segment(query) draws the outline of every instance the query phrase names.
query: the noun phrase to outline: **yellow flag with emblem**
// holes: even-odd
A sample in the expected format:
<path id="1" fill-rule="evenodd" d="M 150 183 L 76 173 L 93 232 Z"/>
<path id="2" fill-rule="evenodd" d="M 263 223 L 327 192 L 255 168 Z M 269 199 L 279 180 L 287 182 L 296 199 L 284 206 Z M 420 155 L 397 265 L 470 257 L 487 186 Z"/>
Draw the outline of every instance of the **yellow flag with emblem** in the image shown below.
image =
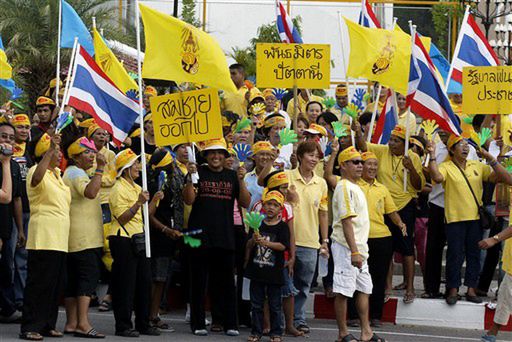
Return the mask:
<path id="1" fill-rule="evenodd" d="M 131 90 L 138 91 L 138 85 L 129 75 L 121 63 L 106 44 L 102 37 L 96 29 L 93 29 L 93 39 L 95 54 L 95 61 L 105 73 L 119 89 L 125 93 Z"/>
<path id="2" fill-rule="evenodd" d="M 379 82 L 387 87 L 391 87 L 398 92 L 403 94 L 407 94 L 410 69 L 411 55 L 411 37 L 402 32 L 380 29 L 368 28 L 364 27 L 344 18 L 347 26 L 350 39 L 350 54 L 347 72 L 347 76 L 356 78 L 361 77 L 373 81 Z"/>
<path id="3" fill-rule="evenodd" d="M 150 8 L 142 4 L 138 4 L 144 26 L 146 49 L 142 73 L 143 77 L 148 79 L 169 80 L 179 82 L 192 82 L 231 92 L 236 92 L 236 88 L 230 77 L 230 73 L 225 55 L 216 40 L 205 32 L 185 22 Z"/>
<path id="4" fill-rule="evenodd" d="M 0 79 L 11 79 L 12 77 L 12 68 L 7 61 L 7 57 L 4 50 L 0 49 Z"/>

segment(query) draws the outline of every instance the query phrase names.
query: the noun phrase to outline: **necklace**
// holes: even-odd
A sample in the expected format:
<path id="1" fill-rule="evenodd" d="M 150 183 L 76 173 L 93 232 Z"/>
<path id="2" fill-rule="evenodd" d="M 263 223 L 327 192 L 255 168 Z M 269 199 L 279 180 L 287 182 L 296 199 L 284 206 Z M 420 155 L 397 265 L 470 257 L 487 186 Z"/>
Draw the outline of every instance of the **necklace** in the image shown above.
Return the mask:
<path id="1" fill-rule="evenodd" d="M 391 162 L 393 171 L 392 176 L 393 181 L 396 181 L 397 179 L 397 174 L 398 168 L 400 165 L 401 161 L 403 158 L 403 156 L 402 155 L 399 159 L 398 157 L 398 161 L 396 165 L 396 167 L 394 162 L 395 160 L 395 156 L 393 155 L 391 155 Z"/>

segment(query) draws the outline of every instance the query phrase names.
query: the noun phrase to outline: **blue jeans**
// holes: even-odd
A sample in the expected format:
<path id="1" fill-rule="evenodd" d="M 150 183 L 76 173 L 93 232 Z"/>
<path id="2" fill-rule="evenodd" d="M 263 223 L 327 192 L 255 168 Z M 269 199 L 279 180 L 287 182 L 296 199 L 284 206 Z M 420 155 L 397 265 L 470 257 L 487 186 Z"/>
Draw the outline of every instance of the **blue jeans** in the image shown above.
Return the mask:
<path id="1" fill-rule="evenodd" d="M 282 310 L 281 285 L 268 284 L 266 283 L 251 280 L 250 285 L 250 290 L 252 321 L 252 327 L 251 334 L 260 337 L 263 335 L 263 310 L 265 299 L 269 300 L 268 301 L 270 316 L 270 329 L 269 336 L 281 336 L 283 332 L 282 325 L 282 317 L 281 312 Z"/>
<path id="2" fill-rule="evenodd" d="M 294 271 L 294 285 L 298 292 L 295 296 L 294 311 L 294 325 L 297 326 L 306 324 L 305 304 L 309 293 L 310 287 L 315 271 L 317 261 L 318 249 L 312 248 L 297 246 L 296 249 L 296 255 Z"/>
<path id="3" fill-rule="evenodd" d="M 482 231 L 478 220 L 468 221 L 450 223 L 445 225 L 447 244 L 446 267 L 446 289 L 459 288 L 461 285 L 461 270 L 465 259 L 466 261 L 466 269 L 464 279 L 464 285 L 471 288 L 476 288 L 480 270 L 480 251 L 478 244 L 482 237 Z"/>

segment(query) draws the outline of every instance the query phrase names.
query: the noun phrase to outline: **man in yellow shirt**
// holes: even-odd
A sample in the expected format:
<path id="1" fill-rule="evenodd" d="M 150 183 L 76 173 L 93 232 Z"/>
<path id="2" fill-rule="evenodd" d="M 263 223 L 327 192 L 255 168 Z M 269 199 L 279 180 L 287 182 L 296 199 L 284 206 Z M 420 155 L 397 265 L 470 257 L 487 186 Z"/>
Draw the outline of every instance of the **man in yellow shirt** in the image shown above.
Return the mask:
<path id="1" fill-rule="evenodd" d="M 243 65 L 239 64 L 233 64 L 229 67 L 230 71 L 231 78 L 237 89 L 237 93 L 224 92 L 224 94 L 221 103 L 221 107 L 222 111 L 230 111 L 237 114 L 241 117 L 247 116 L 247 112 L 250 94 L 254 91 L 259 92 L 259 91 L 256 87 L 250 88 L 246 85 L 245 80 L 246 74 Z"/>
<path id="2" fill-rule="evenodd" d="M 309 89 L 300 89 L 297 98 L 298 103 L 297 106 L 298 110 L 298 114 L 306 115 L 306 107 L 309 102 L 313 101 L 318 102 L 321 104 L 323 101 L 322 97 L 317 96 L 310 93 Z M 296 114 L 294 100 L 293 98 L 288 102 L 286 111 L 292 119 Z"/>
<path id="3" fill-rule="evenodd" d="M 335 95 L 336 103 L 333 108 L 330 109 L 330 112 L 336 115 L 337 117 L 342 123 L 346 124 L 350 123 L 350 117 L 343 112 L 343 109 L 349 104 L 348 97 L 348 90 L 345 84 L 338 84 L 335 90 Z"/>

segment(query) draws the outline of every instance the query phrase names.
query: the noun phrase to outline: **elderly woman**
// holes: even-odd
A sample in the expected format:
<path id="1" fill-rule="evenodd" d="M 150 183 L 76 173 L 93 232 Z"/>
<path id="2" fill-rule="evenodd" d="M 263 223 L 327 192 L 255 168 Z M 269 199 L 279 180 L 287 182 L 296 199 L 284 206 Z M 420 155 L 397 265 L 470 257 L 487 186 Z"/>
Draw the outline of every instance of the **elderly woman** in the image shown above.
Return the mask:
<path id="1" fill-rule="evenodd" d="M 20 338 L 27 340 L 42 340 L 43 336 L 56 337 L 61 337 L 62 333 L 56 330 L 56 323 L 58 315 L 58 307 L 60 291 L 65 275 L 70 223 L 70 209 L 71 195 L 69 187 L 63 182 L 58 168 L 61 158 L 60 146 L 61 138 L 58 134 L 51 137 L 45 133 L 34 138 L 30 149 L 35 158 L 37 164 L 30 169 L 27 176 L 27 190 L 30 206 L 31 218 L 29 223 L 27 244 L 28 256 L 28 274 L 24 296 L 23 315 Z"/>
<path id="2" fill-rule="evenodd" d="M 447 145 L 449 156 L 447 160 L 439 164 L 435 157 L 435 145 L 430 141 L 427 146 L 427 150 L 430 155 L 429 170 L 433 181 L 443 185 L 445 192 L 445 218 L 446 224 L 445 229 L 447 241 L 446 274 L 446 302 L 450 305 L 456 304 L 458 300 L 458 290 L 461 285 L 461 268 L 466 259 L 466 267 L 464 283 L 468 288 L 466 298 L 469 302 L 479 303 L 483 302 L 475 293 L 480 269 L 479 259 L 480 255 L 478 244 L 482 237 L 482 228 L 479 222 L 479 208 L 482 204 L 483 181 L 496 182 L 502 181 L 510 185 L 512 184 L 512 176 L 506 170 L 490 153 L 483 149 L 479 150 L 481 155 L 487 160 L 488 164 L 477 161 L 467 160 L 469 149 L 468 141 L 459 136 L 451 135 L 448 140 Z"/>
<path id="3" fill-rule="evenodd" d="M 76 337 L 104 338 L 91 326 L 88 316 L 88 310 L 91 298 L 96 288 L 100 275 L 101 255 L 103 244 L 103 229 L 101 208 L 99 194 L 105 163 L 104 157 L 100 154 L 96 155 L 97 150 L 93 142 L 84 137 L 80 137 L 67 147 L 68 166 L 63 177 L 63 181 L 71 190 L 70 226 L 69 239 L 69 251 L 67 263 L 67 285 L 65 293 L 65 300 L 67 320 L 64 333 L 73 333 Z M 95 158 L 97 165 L 94 175 L 91 180 L 86 171 L 93 165 Z"/>
<path id="4" fill-rule="evenodd" d="M 137 245 L 133 239 L 134 234 L 144 234 L 144 226 L 142 218 L 142 207 L 149 199 L 149 193 L 141 188 L 135 181 L 139 177 L 141 168 L 136 155 L 130 148 L 117 153 L 116 160 L 117 180 L 110 194 L 110 203 L 113 219 L 108 239 L 113 259 L 111 284 L 113 296 L 113 306 L 116 335 L 126 337 L 137 337 L 141 334 L 146 335 L 160 335 L 159 329 L 150 326 L 149 315 L 151 292 L 151 278 L 150 261 L 146 256 L 144 250 Z M 157 192 L 149 204 L 149 216 L 154 215 L 158 201 L 163 198 L 162 192 Z M 131 317 L 133 311 L 135 311 L 135 330 L 133 329 Z"/>

